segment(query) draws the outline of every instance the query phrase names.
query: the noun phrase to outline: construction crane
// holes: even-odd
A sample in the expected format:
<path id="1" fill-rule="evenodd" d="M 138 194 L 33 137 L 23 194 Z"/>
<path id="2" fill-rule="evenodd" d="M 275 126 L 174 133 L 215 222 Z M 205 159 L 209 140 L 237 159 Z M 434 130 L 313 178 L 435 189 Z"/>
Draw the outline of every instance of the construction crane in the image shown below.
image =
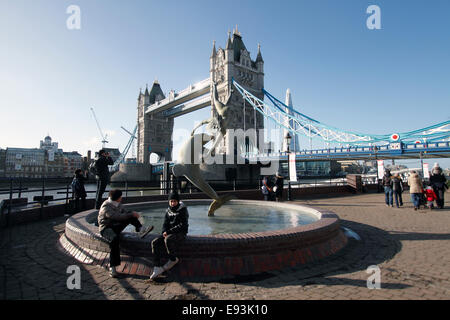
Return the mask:
<path id="1" fill-rule="evenodd" d="M 101 136 L 102 138 L 102 149 L 104 149 L 106 143 L 109 143 L 110 142 L 106 140 L 107 138 L 107 133 L 105 136 L 103 133 L 100 126 L 97 118 L 93 108 L 92 107 L 90 108 L 91 110 L 95 120 Z"/>
<path id="2" fill-rule="evenodd" d="M 133 139 L 137 139 L 137 138 L 134 133 L 132 133 L 126 129 L 122 126 L 120 127 L 131 136 L 132 143 L 131 148 L 132 154 L 132 158 L 135 158 L 135 142 L 134 144 L 135 140 Z M 136 132 L 137 127 L 136 129 L 135 127 L 134 132 Z"/>
<path id="3" fill-rule="evenodd" d="M 125 148 L 118 159 L 115 161 L 110 170 L 110 172 L 114 172 L 118 170 L 119 170 L 119 165 L 125 161 L 125 158 L 127 154 L 133 143 L 134 139 L 136 139 L 136 136 L 135 136 L 137 129 L 137 125 L 136 125 L 133 131 L 133 133 L 129 132 L 128 130 L 121 126 L 121 128 L 125 131 L 130 135 L 130 139 L 127 144 Z"/>

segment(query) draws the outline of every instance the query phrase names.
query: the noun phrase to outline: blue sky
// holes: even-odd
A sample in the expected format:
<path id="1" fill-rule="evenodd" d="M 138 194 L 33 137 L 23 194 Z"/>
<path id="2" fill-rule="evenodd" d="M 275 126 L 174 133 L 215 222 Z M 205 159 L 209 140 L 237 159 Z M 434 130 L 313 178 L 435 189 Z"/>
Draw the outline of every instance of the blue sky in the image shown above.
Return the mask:
<path id="1" fill-rule="evenodd" d="M 450 1 L 443 0 L 427 1 L 269 1 L 133 1 L 79 0 L 63 1 L 41 0 L 0 0 L 0 114 L 1 124 L 0 147 L 37 147 L 47 132 L 66 151 L 77 150 L 84 155 L 88 149 L 96 150 L 101 147 L 98 131 L 90 110 L 92 105 L 104 130 L 110 134 L 109 146 L 123 148 L 129 137 L 119 127 L 133 128 L 136 121 L 136 100 L 140 88 L 158 79 L 164 92 L 180 90 L 209 76 L 209 57 L 214 39 L 221 48 L 225 46 L 227 32 L 237 24 L 247 48 L 255 59 L 259 42 L 265 63 L 265 87 L 272 94 L 283 99 L 287 88 L 291 90 L 295 108 L 305 114 L 336 127 L 374 134 L 408 131 L 450 119 Z M 209 110 L 205 109 L 176 119 L 175 127 L 191 130 L 194 121 L 209 117 Z M 381 8 L 381 30 L 370 30 L 366 27 L 367 7 L 374 4 Z M 67 30 L 68 5 L 78 5 L 81 10 L 81 30 Z M 449 159 L 438 161 L 448 167 Z"/>

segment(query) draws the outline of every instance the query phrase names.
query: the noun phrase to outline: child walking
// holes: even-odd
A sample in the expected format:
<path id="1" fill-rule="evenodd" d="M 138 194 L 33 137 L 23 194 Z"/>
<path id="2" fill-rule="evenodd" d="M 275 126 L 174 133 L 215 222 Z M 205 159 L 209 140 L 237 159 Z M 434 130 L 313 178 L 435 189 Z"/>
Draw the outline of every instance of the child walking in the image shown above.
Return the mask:
<path id="1" fill-rule="evenodd" d="M 434 208 L 434 201 L 437 200 L 437 196 L 432 187 L 430 186 L 428 186 L 424 191 L 427 202 L 427 205 L 430 210 Z"/>

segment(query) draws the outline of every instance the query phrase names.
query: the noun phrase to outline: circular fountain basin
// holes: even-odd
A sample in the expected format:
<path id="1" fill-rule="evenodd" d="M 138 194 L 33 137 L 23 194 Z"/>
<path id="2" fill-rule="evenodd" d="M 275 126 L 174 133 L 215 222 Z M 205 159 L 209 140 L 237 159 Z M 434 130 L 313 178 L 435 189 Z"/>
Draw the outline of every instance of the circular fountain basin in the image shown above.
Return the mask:
<path id="1" fill-rule="evenodd" d="M 338 216 L 332 212 L 309 207 L 284 203 L 243 200 L 232 200 L 216 211 L 214 217 L 207 217 L 207 210 L 212 200 L 184 200 L 189 212 L 189 234 L 179 250 L 180 264 L 171 271 L 185 278 L 194 277 L 221 278 L 229 276 L 254 274 L 291 267 L 312 262 L 336 253 L 346 245 L 347 239 L 340 227 Z M 121 254 L 152 258 L 151 241 L 160 235 L 162 224 L 167 206 L 167 201 L 158 201 L 126 205 L 128 209 L 141 212 L 144 225 L 154 225 L 155 229 L 144 239 L 140 239 L 134 231 L 131 225 L 122 233 Z M 109 252 L 109 247 L 100 235 L 94 223 L 98 214 L 98 210 L 89 210 L 70 217 L 66 223 L 66 238 L 79 247 L 102 252 Z"/>

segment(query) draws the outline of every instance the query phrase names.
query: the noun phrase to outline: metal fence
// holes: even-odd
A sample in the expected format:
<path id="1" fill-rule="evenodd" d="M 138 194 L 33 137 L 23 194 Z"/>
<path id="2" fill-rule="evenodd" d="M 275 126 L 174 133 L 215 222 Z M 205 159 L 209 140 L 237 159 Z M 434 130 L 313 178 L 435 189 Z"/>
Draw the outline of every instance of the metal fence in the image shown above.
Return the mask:
<path id="1" fill-rule="evenodd" d="M 0 178 L 0 212 L 2 220 L 5 214 L 8 218 L 12 212 L 22 210 L 28 208 L 39 207 L 41 219 L 44 206 L 60 204 L 64 204 L 64 209 L 66 214 L 71 213 L 73 209 L 71 201 L 73 198 L 73 193 L 71 187 L 72 178 L 48 178 L 38 179 L 16 178 Z M 147 182 L 135 181 L 111 182 L 105 193 L 114 188 L 118 188 L 122 190 L 125 199 L 131 196 L 158 195 L 166 194 L 172 190 L 176 189 L 181 193 L 190 193 L 203 192 L 183 178 L 174 178 L 170 180 L 163 180 Z M 234 179 L 235 180 L 206 180 L 216 191 L 260 190 L 262 185 L 262 180 L 252 180 L 254 181 Z M 295 188 L 347 185 L 346 178 L 316 178 L 312 179 L 306 177 L 296 182 L 291 182 L 285 179 L 285 186 Z M 87 194 L 87 198 L 94 198 L 97 190 L 86 190 Z M 96 188 L 96 180 L 88 180 L 85 184 L 90 184 L 91 188 Z M 28 197 L 32 197 L 32 201 L 29 201 Z"/>

